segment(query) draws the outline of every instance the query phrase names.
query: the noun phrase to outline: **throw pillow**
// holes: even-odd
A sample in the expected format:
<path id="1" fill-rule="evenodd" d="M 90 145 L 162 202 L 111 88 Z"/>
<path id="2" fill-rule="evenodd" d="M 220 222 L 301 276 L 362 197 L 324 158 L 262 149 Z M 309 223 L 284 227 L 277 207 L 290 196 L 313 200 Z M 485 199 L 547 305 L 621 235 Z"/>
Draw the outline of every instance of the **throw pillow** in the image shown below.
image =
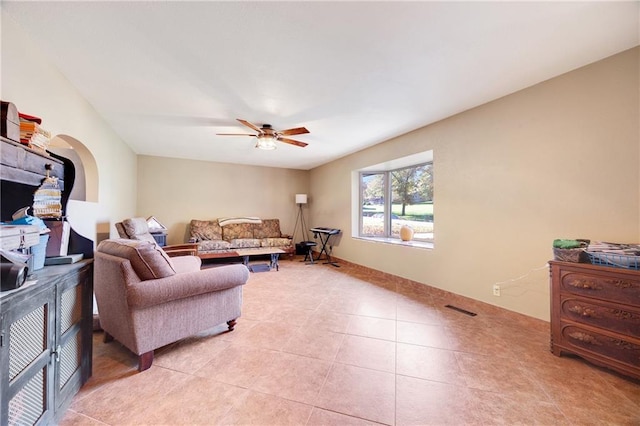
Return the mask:
<path id="1" fill-rule="evenodd" d="M 122 223 L 126 233 L 131 239 L 135 239 L 136 236 L 148 233 L 148 226 L 146 220 L 143 218 L 140 217 L 136 218 L 131 218 L 123 220 Z"/>
<path id="2" fill-rule="evenodd" d="M 105 240 L 100 243 L 96 249 L 100 252 L 115 256 L 129 260 L 135 272 L 141 280 L 147 280 L 168 277 L 176 274 L 175 269 L 170 259 L 164 251 L 157 244 L 146 241 L 122 239 L 115 239 L 111 240 Z"/>
<path id="3" fill-rule="evenodd" d="M 210 221 L 196 220 L 191 220 L 190 225 L 190 233 L 191 238 L 195 238 L 199 241 L 210 240 L 222 240 L 222 229 L 219 224 L 217 220 Z"/>
<path id="4" fill-rule="evenodd" d="M 230 241 L 234 239 L 249 239 L 254 238 L 254 231 L 253 233 L 254 223 L 235 223 L 235 224 L 224 225 L 223 240 Z"/>
<path id="5" fill-rule="evenodd" d="M 280 228 L 279 219 L 264 219 L 261 225 L 257 225 L 254 229 L 254 238 L 260 238 L 258 239 L 269 238 L 277 238 L 281 237 L 281 232 Z"/>

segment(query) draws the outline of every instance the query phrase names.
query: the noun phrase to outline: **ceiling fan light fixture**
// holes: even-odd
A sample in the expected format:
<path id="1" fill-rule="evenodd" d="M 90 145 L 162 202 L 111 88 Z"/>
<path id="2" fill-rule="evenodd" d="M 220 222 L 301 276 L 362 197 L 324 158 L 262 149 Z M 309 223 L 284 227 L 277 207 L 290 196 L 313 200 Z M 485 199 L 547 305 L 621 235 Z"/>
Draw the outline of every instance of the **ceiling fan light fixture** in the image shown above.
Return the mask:
<path id="1" fill-rule="evenodd" d="M 269 135 L 260 135 L 259 134 L 257 143 L 255 147 L 261 149 L 266 150 L 272 150 L 276 149 L 276 140 L 273 136 Z"/>
<path id="2" fill-rule="evenodd" d="M 284 143 L 304 148 L 309 144 L 282 136 L 285 136 L 310 133 L 305 127 L 292 128 L 279 131 L 274 130 L 270 124 L 263 124 L 261 128 L 243 119 L 236 119 L 242 124 L 257 132 L 258 134 L 221 133 L 216 135 L 225 136 L 249 136 L 258 138 L 255 148 L 266 150 L 273 150 L 277 148 L 276 142 L 280 143 Z"/>

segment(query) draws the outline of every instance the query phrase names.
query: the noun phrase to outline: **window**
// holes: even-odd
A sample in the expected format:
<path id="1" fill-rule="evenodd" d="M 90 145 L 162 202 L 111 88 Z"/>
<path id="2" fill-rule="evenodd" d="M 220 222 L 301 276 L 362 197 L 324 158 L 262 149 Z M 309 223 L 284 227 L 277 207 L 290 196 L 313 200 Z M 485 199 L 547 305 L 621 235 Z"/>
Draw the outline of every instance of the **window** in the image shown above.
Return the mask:
<path id="1" fill-rule="evenodd" d="M 360 201 L 359 236 L 367 238 L 378 238 L 400 240 L 400 228 L 404 225 L 409 225 L 414 231 L 414 240 L 421 241 L 433 242 L 434 223 L 433 200 L 433 161 L 428 161 L 420 164 L 416 164 L 378 171 L 363 170 L 359 172 L 359 197 Z M 407 161 L 397 161 L 390 164 L 397 166 Z"/>
<path id="2" fill-rule="evenodd" d="M 385 228 L 386 206 L 386 180 L 387 178 L 386 173 L 362 173 L 361 176 L 362 224 L 360 232 L 360 236 L 372 236 L 385 237 L 388 233 Z"/>

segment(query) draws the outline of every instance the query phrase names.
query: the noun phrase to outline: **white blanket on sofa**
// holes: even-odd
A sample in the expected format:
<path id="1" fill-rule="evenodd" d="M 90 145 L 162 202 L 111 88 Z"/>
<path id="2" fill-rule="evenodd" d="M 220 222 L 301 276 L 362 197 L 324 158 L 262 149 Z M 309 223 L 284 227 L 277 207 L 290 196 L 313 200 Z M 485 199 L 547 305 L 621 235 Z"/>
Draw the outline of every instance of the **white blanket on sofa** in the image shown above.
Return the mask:
<path id="1" fill-rule="evenodd" d="M 257 217 L 229 217 L 227 218 L 218 218 L 218 222 L 220 226 L 224 226 L 232 224 L 244 223 L 248 223 L 261 224 L 262 220 Z"/>

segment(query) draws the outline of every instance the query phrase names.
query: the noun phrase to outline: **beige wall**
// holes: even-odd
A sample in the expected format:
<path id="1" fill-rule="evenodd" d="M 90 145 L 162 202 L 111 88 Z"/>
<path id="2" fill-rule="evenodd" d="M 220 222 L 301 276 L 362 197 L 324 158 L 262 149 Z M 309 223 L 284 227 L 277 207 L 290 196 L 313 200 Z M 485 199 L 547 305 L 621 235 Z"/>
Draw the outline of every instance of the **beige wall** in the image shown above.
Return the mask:
<path id="1" fill-rule="evenodd" d="M 72 138 L 84 144 L 93 156 L 97 164 L 95 168 L 84 169 L 88 174 L 87 178 L 98 181 L 97 202 L 69 202 L 68 209 L 69 220 L 76 231 L 95 241 L 98 233 L 110 233 L 117 236 L 111 219 L 134 215 L 136 205 L 136 155 L 105 123 L 88 102 L 80 96 L 61 73 L 47 61 L 47 54 L 31 42 L 29 38 L 6 14 L 2 14 L 2 33 L 1 96 L 3 100 L 13 102 L 21 112 L 38 116 L 43 119 L 42 126 L 53 134 Z"/>
<path id="2" fill-rule="evenodd" d="M 169 229 L 168 242 L 172 244 L 184 242 L 187 237 L 187 225 L 191 219 L 209 220 L 221 217 L 238 216 L 255 216 L 263 218 L 280 218 L 282 233 L 292 234 L 296 218 L 296 208 L 294 197 L 296 193 L 307 193 L 309 188 L 309 173 L 306 171 L 230 164 L 147 156 L 138 156 L 138 206 L 137 211 L 139 215 L 145 217 L 154 216 Z"/>
<path id="3" fill-rule="evenodd" d="M 340 258 L 547 320 L 549 316 L 548 271 L 544 265 L 552 256 L 551 244 L 554 238 L 586 238 L 620 242 L 640 242 L 639 165 L 639 52 L 637 48 L 540 84 L 312 170 L 310 192 L 315 201 L 311 209 L 311 224 L 342 228 L 343 234 L 333 253 Z M 351 215 L 351 171 L 432 148 L 434 155 L 435 249 L 429 250 L 375 243 L 352 238 Z M 492 296 L 492 285 L 501 283 L 502 297 Z"/>
<path id="4" fill-rule="evenodd" d="M 302 171 L 140 156 L 136 157 L 57 70 L 42 58 L 47 58 L 4 13 L 2 20 L 1 99 L 14 102 L 21 111 L 44 117 L 43 126 L 56 135 L 67 135 L 83 143 L 97 161 L 98 202 L 70 202 L 70 218 L 75 228 L 92 239 L 105 229 L 115 237 L 113 222 L 135 215 L 156 216 L 170 230 L 169 243 L 184 242 L 188 220 L 240 215 L 281 218 L 283 231 L 292 234 L 295 220 L 294 193 L 309 193 L 309 226 L 339 227 L 344 231 L 333 253 L 344 259 L 544 319 L 549 317 L 548 273 L 544 264 L 551 258 L 552 239 L 580 237 L 625 242 L 640 242 L 640 197 L 639 48 L 628 51 L 307 172 Z M 436 245 L 432 251 L 370 242 L 351 238 L 351 183 L 353 170 L 429 149 L 434 150 Z M 492 284 L 502 283 L 502 297 L 491 296 Z"/>

